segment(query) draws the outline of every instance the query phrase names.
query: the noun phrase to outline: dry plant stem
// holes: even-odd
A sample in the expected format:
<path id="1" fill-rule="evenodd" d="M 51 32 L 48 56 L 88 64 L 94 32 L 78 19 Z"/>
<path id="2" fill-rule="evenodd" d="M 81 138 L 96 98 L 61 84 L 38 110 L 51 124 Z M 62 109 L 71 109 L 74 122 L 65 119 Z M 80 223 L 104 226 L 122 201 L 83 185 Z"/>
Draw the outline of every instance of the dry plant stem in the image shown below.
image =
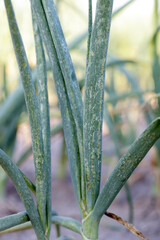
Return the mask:
<path id="1" fill-rule="evenodd" d="M 32 141 L 33 151 L 35 164 L 36 182 L 36 188 L 37 206 L 41 221 L 44 223 L 46 216 L 46 207 L 45 180 L 44 176 L 45 171 L 44 166 L 44 159 L 43 142 L 41 129 L 40 116 L 38 104 L 35 91 L 34 84 L 32 80 L 31 72 L 23 44 L 19 31 L 15 17 L 13 8 L 10 0 L 5 0 L 5 5 L 8 18 L 9 25 L 15 52 L 23 85 L 24 89 L 25 98 L 27 106 L 29 117 L 31 129 Z"/>
<path id="2" fill-rule="evenodd" d="M 16 188 L 16 189 L 20 196 L 24 204 L 29 217 L 32 223 L 34 229 L 37 236 L 38 240 L 44 240 L 45 238 L 44 234 L 44 230 L 40 220 L 39 215 L 35 206 L 34 201 L 31 195 L 30 191 L 25 182 L 18 168 L 8 157 L 1 149 L 0 151 L 0 164 L 5 171 L 11 179 L 13 182 Z M 20 217 L 22 216 L 17 216 Z"/>
<path id="3" fill-rule="evenodd" d="M 125 226 L 127 229 L 138 237 L 143 240 L 147 240 L 140 231 L 136 229 L 133 225 L 124 220 L 120 217 L 115 214 L 108 212 L 106 212 L 105 215 L 117 221 L 121 224 Z"/>

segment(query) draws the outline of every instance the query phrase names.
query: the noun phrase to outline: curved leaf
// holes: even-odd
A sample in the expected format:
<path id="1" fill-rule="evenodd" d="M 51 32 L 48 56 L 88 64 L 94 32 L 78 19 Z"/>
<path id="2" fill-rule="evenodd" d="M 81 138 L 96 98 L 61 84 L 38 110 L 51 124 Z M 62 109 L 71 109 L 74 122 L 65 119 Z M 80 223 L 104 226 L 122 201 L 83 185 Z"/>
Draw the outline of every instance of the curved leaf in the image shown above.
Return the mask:
<path id="1" fill-rule="evenodd" d="M 13 227 L 18 225 L 21 224 L 25 223 L 29 221 L 29 217 L 27 213 L 28 212 L 20 212 L 22 213 L 15 214 L 1 218 L 0 219 L 0 232 Z"/>
<path id="2" fill-rule="evenodd" d="M 109 177 L 104 186 L 98 198 L 93 211 L 93 215 L 100 219 L 104 213 L 108 208 L 111 204 L 114 199 L 132 173 L 153 145 L 160 137 L 160 118 L 157 118 L 156 120 L 151 123 L 148 127 L 140 136 L 130 147 L 126 153 L 122 156 L 117 165 Z"/>
<path id="3" fill-rule="evenodd" d="M 34 229 L 39 240 L 44 240 L 44 230 L 40 221 L 40 219 L 32 197 L 30 191 L 25 182 L 19 169 L 18 168 L 9 158 L 1 149 L 0 151 L 0 164 L 5 171 L 6 172 L 13 182 L 16 188 L 16 189 L 20 196 L 25 206 L 27 212 L 32 223 Z"/>

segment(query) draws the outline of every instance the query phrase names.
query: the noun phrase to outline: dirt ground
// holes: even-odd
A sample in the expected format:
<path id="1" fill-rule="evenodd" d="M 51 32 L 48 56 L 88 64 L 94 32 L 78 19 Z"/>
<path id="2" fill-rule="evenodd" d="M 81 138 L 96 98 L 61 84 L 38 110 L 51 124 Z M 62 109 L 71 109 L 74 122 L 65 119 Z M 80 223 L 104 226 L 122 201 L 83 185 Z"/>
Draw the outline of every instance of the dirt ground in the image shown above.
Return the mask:
<path id="1" fill-rule="evenodd" d="M 134 208 L 134 226 L 140 230 L 147 239 L 152 240 L 160 240 L 160 209 L 157 205 L 157 200 L 154 196 L 153 189 L 155 178 L 152 169 L 152 152 L 147 155 L 147 156 L 143 162 L 134 173 L 129 182 Z M 58 179 L 57 176 L 59 164 L 58 160 L 60 155 L 62 139 L 62 135 L 58 135 L 52 139 L 52 195 L 53 203 L 52 201 L 53 208 L 57 211 L 59 215 L 72 217 L 80 221 L 80 213 L 76 203 L 70 178 L 68 168 L 66 172 L 66 177 L 62 179 Z M 99 240 L 125 240 L 123 239 L 132 240 L 140 239 L 128 231 L 117 222 L 105 216 L 101 220 L 99 235 Z M 5 197 L 0 200 L 0 217 L 18 212 L 24 210 L 23 205 L 11 182 L 8 180 Z M 128 221 L 128 205 L 126 198 L 125 190 L 123 188 L 108 210 L 118 215 Z M 9 234 L 0 235 L 0 240 L 6 240 L 10 239 L 15 240 L 24 240 L 28 239 L 32 240 L 36 240 L 33 230 L 26 230 L 26 231 Z M 115 162 L 115 158 L 113 154 L 113 146 L 108 136 L 105 136 L 103 143 L 103 152 L 104 156 L 109 155 L 111 159 Z M 20 167 L 34 182 L 34 167 L 32 157 L 31 157 Z M 112 170 L 114 163 L 109 164 L 108 162 L 104 161 L 102 168 L 102 186 L 109 172 Z M 66 235 L 78 240 L 81 239 L 79 235 L 63 228 L 61 228 L 62 235 Z M 54 226 L 52 227 L 51 239 L 56 239 Z M 18 138 L 17 149 L 20 144 L 24 144 L 23 140 Z M 16 158 L 19 153 L 17 150 L 14 157 Z"/>

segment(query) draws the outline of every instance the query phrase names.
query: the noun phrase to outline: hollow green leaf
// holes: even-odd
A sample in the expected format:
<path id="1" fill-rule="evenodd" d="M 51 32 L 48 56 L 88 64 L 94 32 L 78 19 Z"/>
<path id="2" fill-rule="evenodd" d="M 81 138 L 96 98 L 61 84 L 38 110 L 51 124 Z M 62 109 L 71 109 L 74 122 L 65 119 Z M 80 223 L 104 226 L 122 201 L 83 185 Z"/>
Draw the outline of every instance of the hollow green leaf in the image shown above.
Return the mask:
<path id="1" fill-rule="evenodd" d="M 29 221 L 29 217 L 27 213 L 28 212 L 20 212 L 22 213 L 15 214 L 1 218 L 0 219 L 0 232 L 10 228 L 14 226 L 16 226 L 20 224 L 22 224 L 28 221 Z"/>
<path id="2" fill-rule="evenodd" d="M 159 139 L 160 135 L 160 118 L 158 118 L 152 122 L 148 127 L 140 136 L 130 147 L 126 153 L 122 156 L 117 165 L 109 177 L 104 186 L 97 200 L 93 211 L 92 214 L 98 218 L 96 219 L 100 219 L 104 213 L 108 208 L 111 204 L 114 199 L 132 173 L 156 141 Z"/>
<path id="3" fill-rule="evenodd" d="M 76 128 L 70 105 L 70 104 L 66 90 L 64 80 L 59 63 L 58 57 L 55 48 L 53 41 L 48 24 L 46 18 L 44 11 L 41 4 L 39 4 L 39 1 L 34 1 L 32 0 L 31 3 L 33 6 L 36 16 L 36 20 L 41 33 L 42 38 L 46 48 L 50 63 L 52 69 L 56 87 L 57 95 L 58 95 L 59 103 L 60 108 L 62 117 L 64 132 L 68 155 L 72 181 L 76 197 L 79 204 L 81 207 L 81 189 L 80 184 L 81 180 L 80 175 L 80 164 L 79 151 L 78 146 L 77 137 L 75 133 L 76 132 Z"/>
<path id="4" fill-rule="evenodd" d="M 24 230 L 32 228 L 32 224 L 31 223 L 27 212 L 21 212 L 17 214 L 13 214 L 6 217 L 0 218 L 0 235 L 2 234 L 15 232 Z M 52 216 L 53 216 L 57 215 L 56 211 L 52 209 L 51 214 L 52 212 Z"/>
<path id="5" fill-rule="evenodd" d="M 79 222 L 76 220 L 71 218 L 58 216 L 53 216 L 52 218 L 52 222 L 56 224 L 60 224 L 59 225 L 71 230 L 80 234 L 81 234 L 81 226 L 80 222 Z"/>
<path id="6" fill-rule="evenodd" d="M 27 212 L 31 221 L 36 234 L 39 240 L 44 240 L 44 230 L 40 220 L 39 215 L 35 206 L 34 201 L 31 195 L 30 191 L 25 182 L 19 169 L 18 168 L 9 158 L 1 149 L 0 151 L 0 164 L 5 171 L 11 179 L 13 182 L 16 188 L 16 189 L 20 196 L 25 206 Z"/>
<path id="7" fill-rule="evenodd" d="M 83 121 L 82 116 L 83 106 L 81 94 L 79 86 L 75 73 L 71 58 L 69 52 L 63 33 L 59 20 L 54 3 L 52 0 L 42 0 L 44 10 L 48 24 L 50 31 L 55 47 L 59 62 L 62 74 L 63 74 L 65 85 L 70 103 L 71 108 L 75 123 L 76 124 L 79 147 L 81 158 L 82 160 L 83 158 L 83 141 L 82 143 L 83 138 L 82 131 L 83 125 Z"/>
<path id="8" fill-rule="evenodd" d="M 92 31 L 92 0 L 88 0 L 88 6 L 89 4 L 88 11 L 88 35 L 87 50 L 87 61 L 86 68 L 88 66 L 89 58 L 90 50 L 90 46 Z"/>
<path id="9" fill-rule="evenodd" d="M 1 231 L 11 228 L 7 231 L 4 231 L 4 233 L 6 232 L 10 232 L 19 231 L 31 228 L 32 226 L 28 216 L 26 212 L 21 212 L 21 213 L 8 216 L 8 217 L 0 219 L 0 223 L 4 224 L 3 223 L 3 219 L 6 223 L 7 219 L 8 221 L 6 225 L 2 225 L 3 229 Z M 62 226 L 74 232 L 81 234 L 81 223 L 76 220 L 71 218 L 59 216 L 56 216 L 55 212 L 56 211 L 52 210 L 52 223 L 57 225 Z"/>
<path id="10" fill-rule="evenodd" d="M 28 187 L 33 193 L 36 197 L 36 187 L 28 177 L 20 170 L 20 172 Z"/>
<path id="11" fill-rule="evenodd" d="M 50 127 L 50 123 L 49 106 L 48 99 L 47 78 L 47 70 L 45 56 L 43 45 L 40 33 L 36 20 L 35 14 L 33 8 L 32 9 L 32 16 L 33 28 L 35 43 L 36 54 L 37 64 L 37 97 L 40 111 L 40 115 L 42 130 L 42 135 L 44 151 L 45 177 L 46 199 L 46 223 L 44 222 L 45 227 L 46 229 L 46 234 L 49 239 L 51 227 L 51 158 Z"/>
<path id="12" fill-rule="evenodd" d="M 99 193 L 101 169 L 101 151 L 102 131 L 103 109 L 104 87 L 106 60 L 108 45 L 112 8 L 113 0 L 98 0 L 97 3 L 96 15 L 94 25 L 92 31 L 91 41 L 90 46 L 90 52 L 88 65 L 86 73 L 85 86 L 84 111 L 83 121 L 84 125 L 83 130 L 84 157 L 84 161 L 86 177 L 86 197 L 87 211 L 89 212 L 93 209 L 94 205 Z"/>
<path id="13" fill-rule="evenodd" d="M 31 130 L 33 151 L 35 164 L 36 182 L 36 189 L 37 205 L 41 220 L 43 223 L 45 220 L 45 210 L 46 200 L 44 174 L 44 159 L 43 142 L 41 129 L 39 108 L 37 100 L 33 81 L 32 80 L 31 71 L 28 62 L 24 47 L 15 17 L 13 8 L 10 0 L 5 0 L 5 4 L 11 35 L 14 48 L 17 60 L 22 81 L 24 90 L 25 98 L 29 116 Z"/>

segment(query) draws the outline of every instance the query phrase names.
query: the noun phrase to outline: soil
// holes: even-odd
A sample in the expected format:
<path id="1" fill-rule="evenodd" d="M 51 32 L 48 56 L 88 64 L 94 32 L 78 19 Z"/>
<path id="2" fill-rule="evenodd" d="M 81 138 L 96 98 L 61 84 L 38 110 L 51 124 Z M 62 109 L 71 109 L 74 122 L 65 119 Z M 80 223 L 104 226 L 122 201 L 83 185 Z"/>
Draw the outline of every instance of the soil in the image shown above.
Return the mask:
<path id="1" fill-rule="evenodd" d="M 148 240 L 160 240 L 160 208 L 158 207 L 157 200 L 153 193 L 155 181 L 153 166 L 152 162 L 154 154 L 153 149 L 146 157 L 136 170 L 130 179 L 129 182 L 134 208 L 134 226 L 139 229 Z M 69 174 L 68 165 L 66 168 L 66 176 L 62 179 L 58 178 L 59 159 L 61 150 L 62 136 L 60 133 L 52 139 L 52 195 L 53 203 L 52 201 L 53 208 L 57 211 L 59 215 L 72 217 L 80 221 L 81 220 L 80 213 L 74 195 L 71 180 Z M 123 239 L 132 240 L 140 239 L 131 233 L 118 223 L 116 221 L 104 216 L 101 221 L 99 233 L 99 240 L 125 240 Z M 0 200 L 0 217 L 19 212 L 24 210 L 24 207 L 15 189 L 10 180 L 7 181 L 6 192 L 4 198 Z M 112 169 L 115 163 L 115 157 L 113 151 L 114 148 L 108 135 L 104 136 L 103 147 L 103 154 L 109 156 L 113 160 L 110 164 L 104 160 L 102 167 L 102 185 L 103 185 L 109 173 Z M 128 204 L 126 198 L 125 190 L 123 188 L 108 210 L 109 211 L 114 213 L 126 220 L 128 220 Z M 0 235 L 0 240 L 6 240 L 10 239 L 15 240 L 24 240 L 28 239 L 32 240 L 36 240 L 36 238 L 33 230 L 27 230 L 20 232 Z M 34 182 L 34 167 L 32 157 L 32 156 L 20 167 Z M 61 227 L 61 235 L 66 235 L 78 240 L 81 239 L 79 235 Z M 16 150 L 14 156 L 15 159 L 20 154 L 20 150 L 19 146 L 25 146 L 24 140 L 20 136 L 17 141 Z M 53 226 L 51 235 L 51 239 L 56 239 L 55 232 L 55 227 Z"/>

